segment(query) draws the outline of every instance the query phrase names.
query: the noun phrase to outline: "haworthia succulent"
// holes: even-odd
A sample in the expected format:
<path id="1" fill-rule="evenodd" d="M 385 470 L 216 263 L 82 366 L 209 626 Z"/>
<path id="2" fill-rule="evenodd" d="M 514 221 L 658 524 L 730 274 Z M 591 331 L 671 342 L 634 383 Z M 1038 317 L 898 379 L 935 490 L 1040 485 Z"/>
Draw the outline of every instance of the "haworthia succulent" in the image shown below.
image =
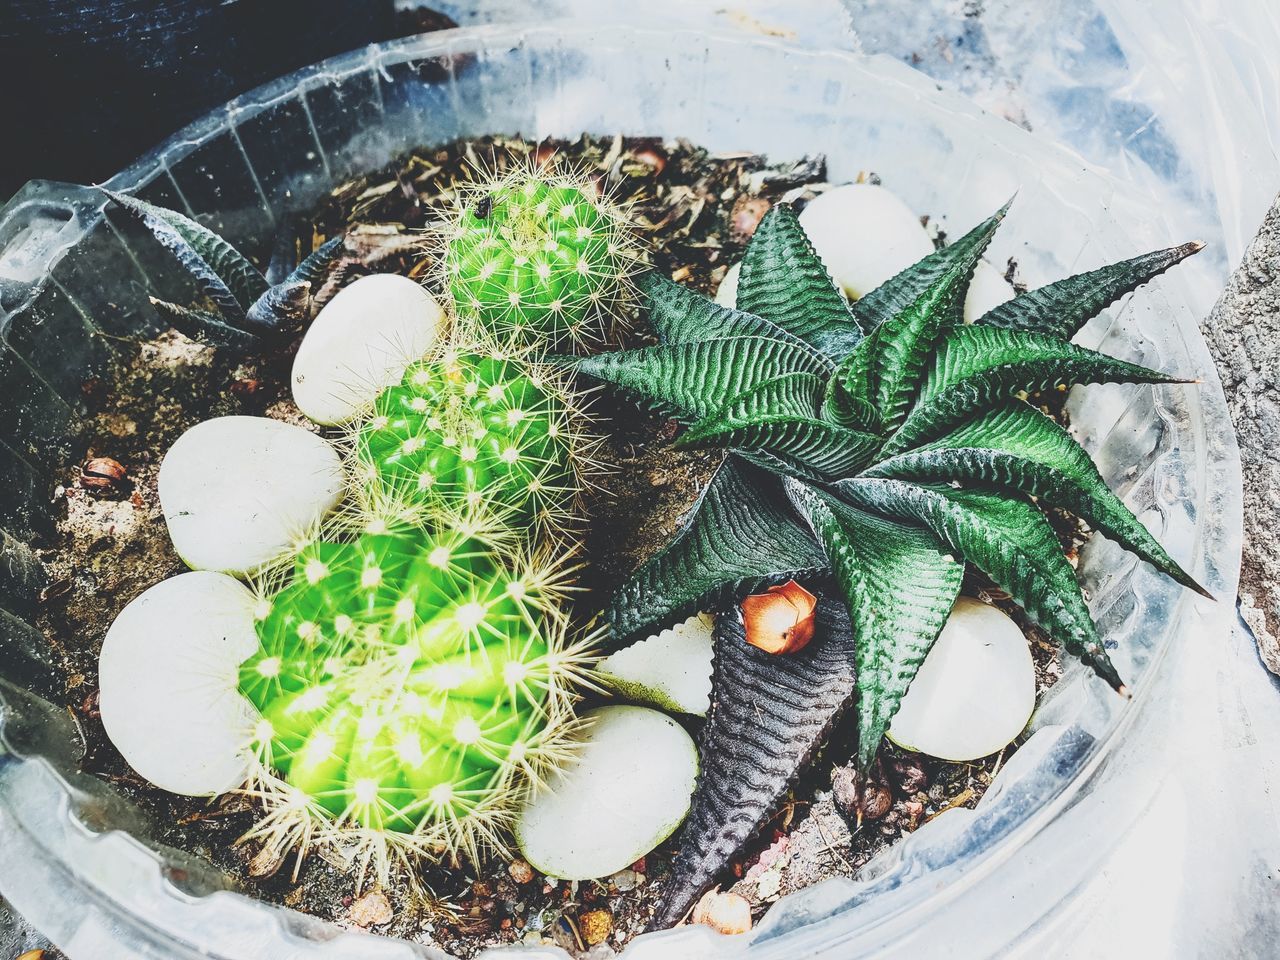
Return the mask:
<path id="1" fill-rule="evenodd" d="M 265 280 L 245 257 L 219 236 L 195 221 L 171 210 L 153 205 L 129 195 L 103 189 L 105 193 L 126 212 L 145 225 L 155 238 L 172 253 L 197 282 L 203 294 L 233 322 L 243 320 L 247 307 L 268 288 Z"/>
<path id="2" fill-rule="evenodd" d="M 612 613 L 618 635 L 689 611 L 710 598 L 734 599 L 790 575 L 840 587 L 850 611 L 859 698 L 858 762 L 866 769 L 916 670 L 945 621 L 966 561 L 995 580 L 1035 619 L 1116 688 L 1123 686 L 1094 627 L 1070 565 L 1035 499 L 1065 507 L 1193 590 L 1199 588 L 1105 485 L 1084 451 L 1059 426 L 1013 397 L 1022 392 L 1100 381 L 1173 382 L 1173 377 L 1072 345 L 1064 339 L 1103 306 L 1198 248 L 1194 244 L 1159 252 L 1025 294 L 965 327 L 962 310 L 971 275 L 1008 207 L 847 307 L 789 210 L 778 204 L 762 222 L 744 257 L 736 311 L 710 307 L 693 291 L 677 293 L 666 280 L 649 285 L 652 320 L 668 346 L 580 360 L 578 370 L 624 389 L 692 425 L 679 444 L 723 446 L 733 451 L 684 530 L 618 593 Z M 789 752 L 785 763 L 756 736 L 746 703 L 816 686 L 805 656 L 763 654 L 746 644 L 732 614 L 721 618 L 713 692 L 706 751 L 727 750 L 733 769 L 712 767 L 699 785 L 675 874 L 655 926 L 677 920 L 775 806 L 809 750 Z M 787 729 L 828 724 L 836 709 L 825 699 L 787 718 Z M 784 482 L 799 513 L 787 505 Z"/>
<path id="3" fill-rule="evenodd" d="M 1044 517 L 1030 502 L 1018 495 L 931 485 L 919 485 L 897 480 L 859 478 L 837 482 L 835 489 L 842 498 L 866 510 L 925 525 L 952 550 L 979 569 L 1013 597 L 1028 615 L 1117 689 L 1124 687 L 1099 637 L 1070 566 L 1053 531 Z"/>

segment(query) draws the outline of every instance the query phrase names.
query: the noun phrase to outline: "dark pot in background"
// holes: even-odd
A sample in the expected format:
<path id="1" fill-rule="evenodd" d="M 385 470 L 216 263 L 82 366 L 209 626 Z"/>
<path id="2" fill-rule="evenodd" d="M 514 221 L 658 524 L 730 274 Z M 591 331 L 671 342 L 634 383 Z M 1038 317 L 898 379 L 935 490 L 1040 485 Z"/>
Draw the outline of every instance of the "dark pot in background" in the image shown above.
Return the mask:
<path id="1" fill-rule="evenodd" d="M 77 182 L 100 182 L 177 128 L 238 93 L 325 57 L 395 35 L 393 0 L 0 0 L 0 129 L 6 130 L 4 151 L 0 156 L 0 201 L 10 196 L 25 180 L 37 178 Z"/>

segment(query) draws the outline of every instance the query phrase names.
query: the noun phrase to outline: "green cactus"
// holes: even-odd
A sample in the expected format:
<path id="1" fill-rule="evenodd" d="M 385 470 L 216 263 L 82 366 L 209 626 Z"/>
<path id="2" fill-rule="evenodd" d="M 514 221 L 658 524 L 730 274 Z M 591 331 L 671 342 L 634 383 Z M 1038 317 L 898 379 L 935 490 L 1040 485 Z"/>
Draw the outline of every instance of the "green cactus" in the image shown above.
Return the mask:
<path id="1" fill-rule="evenodd" d="M 591 188 L 570 178 L 543 172 L 522 172 L 479 187 L 463 206 L 448 239 L 445 258 L 448 285 L 460 318 L 478 323 L 483 331 L 525 345 L 540 348 L 602 339 L 605 319 L 617 315 L 629 294 L 628 276 L 636 255 L 627 242 L 623 218 L 617 209 L 591 195 Z"/>
<path id="2" fill-rule="evenodd" d="M 563 588 L 562 574 L 532 562 L 505 562 L 467 526 L 436 532 L 365 533 L 351 542 L 316 541 L 299 552 L 290 581 L 258 610 L 259 650 L 240 666 L 240 690 L 262 713 L 254 739 L 265 770 L 274 770 L 288 786 L 294 814 L 389 839 L 412 837 L 441 847 L 474 850 L 478 839 L 492 838 L 491 822 L 519 796 L 520 785 L 556 752 L 582 657 L 564 640 L 564 620 L 557 612 Z"/>
<path id="3" fill-rule="evenodd" d="M 555 529 L 570 520 L 572 503 L 578 491 L 577 468 L 584 465 L 584 445 L 574 432 L 570 397 L 534 365 L 492 353 L 451 353 L 437 359 L 426 359 L 408 368 L 400 384 L 385 390 L 376 401 L 373 415 L 359 427 L 355 449 L 372 493 L 379 501 L 410 506 L 418 504 L 454 517 L 483 506 L 513 528 Z"/>

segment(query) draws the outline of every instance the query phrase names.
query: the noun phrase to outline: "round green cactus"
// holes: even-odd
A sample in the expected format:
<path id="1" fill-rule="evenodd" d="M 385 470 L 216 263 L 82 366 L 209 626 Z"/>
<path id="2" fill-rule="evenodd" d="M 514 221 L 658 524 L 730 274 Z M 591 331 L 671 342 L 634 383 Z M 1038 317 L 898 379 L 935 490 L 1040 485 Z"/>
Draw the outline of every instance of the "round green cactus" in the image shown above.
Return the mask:
<path id="1" fill-rule="evenodd" d="M 629 270 L 635 256 L 627 244 L 620 214 L 605 201 L 594 199 L 588 188 L 565 177 L 525 172 L 480 188 L 462 209 L 448 242 L 445 258 L 449 287 L 460 317 L 478 322 L 484 330 L 536 348 L 602 338 L 604 318 L 616 313 L 627 295 Z"/>
<path id="2" fill-rule="evenodd" d="M 407 369 L 401 383 L 384 391 L 376 402 L 373 415 L 360 426 L 355 447 L 375 497 L 392 504 L 425 504 L 450 516 L 459 516 L 483 507 L 514 528 L 565 521 L 578 488 L 575 469 L 582 453 L 574 439 L 568 396 L 531 366 L 519 360 L 482 353 L 453 353 L 440 359 L 422 361 Z"/>
<path id="3" fill-rule="evenodd" d="M 444 846 L 470 846 L 477 835 L 486 836 L 485 819 L 517 797 L 518 773 L 536 772 L 562 728 L 577 660 L 564 643 L 556 575 L 529 564 L 512 566 L 464 529 L 427 534 L 365 534 L 348 543 L 314 542 L 299 552 L 291 580 L 275 596 L 262 602 L 257 623 L 261 649 L 241 665 L 239 687 L 262 714 L 254 739 L 265 768 L 273 770 L 288 784 L 297 813 L 310 808 L 336 826 L 426 839 Z"/>

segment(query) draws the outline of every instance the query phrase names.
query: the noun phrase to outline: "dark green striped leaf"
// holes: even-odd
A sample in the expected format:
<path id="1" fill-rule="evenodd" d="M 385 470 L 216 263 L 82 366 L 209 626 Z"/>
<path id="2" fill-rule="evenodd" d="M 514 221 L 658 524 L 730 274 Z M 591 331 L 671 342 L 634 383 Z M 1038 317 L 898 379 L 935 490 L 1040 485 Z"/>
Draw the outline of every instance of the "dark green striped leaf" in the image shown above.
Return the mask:
<path id="1" fill-rule="evenodd" d="M 820 539 L 850 612 L 856 651 L 858 702 L 858 766 L 865 772 L 870 768 L 882 739 L 909 686 L 947 620 L 962 583 L 964 567 L 941 548 L 937 538 L 925 530 L 853 508 L 802 483 L 788 480 L 787 490 Z"/>
<path id="2" fill-rule="evenodd" d="M 940 279 L 959 265 L 967 263 L 971 264 L 965 274 L 965 292 L 972 271 L 1008 210 L 1012 199 L 992 216 L 959 239 L 907 268 L 851 305 L 851 310 L 860 327 L 868 333 L 909 307 Z M 961 309 L 964 301 L 963 294 L 960 298 Z"/>
<path id="3" fill-rule="evenodd" d="M 808 346 L 805 342 L 760 316 L 738 310 L 726 308 L 690 288 L 683 287 L 655 270 L 640 277 L 638 284 L 651 326 L 660 340 L 665 344 L 696 343 L 708 340 L 742 336 L 769 337 Z"/>
<path id="4" fill-rule="evenodd" d="M 973 325 L 956 327 L 943 332 L 932 367 L 915 407 L 886 445 L 884 455 L 894 455 L 936 437 L 974 413 L 1021 391 L 1029 392 L 1086 383 L 1113 382 L 1162 383 L 1182 382 L 1176 378 L 1041 334 L 994 327 Z"/>
<path id="5" fill-rule="evenodd" d="M 613 644 L 620 644 L 646 628 L 687 615 L 729 597 L 746 595 L 768 585 L 823 570 L 826 562 L 820 547 L 790 507 L 778 479 L 730 454 L 711 481 L 680 532 L 667 547 L 638 570 L 615 593 L 609 612 Z"/>
<path id="6" fill-rule="evenodd" d="M 558 362 L 567 364 L 582 373 L 618 387 L 665 414 L 695 421 L 711 414 L 727 400 L 765 382 L 787 374 L 800 373 L 827 376 L 827 362 L 809 348 L 769 337 L 747 336 L 709 340 L 696 343 L 676 343 L 578 358 L 558 358 Z"/>
<path id="7" fill-rule="evenodd" d="M 123 209 L 145 226 L 160 243 L 174 255 L 185 269 L 197 280 L 203 293 L 234 323 L 243 320 L 246 309 L 267 290 L 266 279 L 248 260 L 226 241 L 200 224 L 174 211 L 151 204 L 131 196 L 103 189 L 105 193 Z"/>
<path id="8" fill-rule="evenodd" d="M 1070 566 L 1048 522 L 1036 507 L 1020 496 L 979 490 L 911 484 L 900 480 L 856 478 L 833 485 L 841 498 L 862 509 L 924 525 L 961 557 L 985 573 L 1023 607 L 1027 614 L 1117 690 L 1124 687 L 1104 648 Z"/>
<path id="9" fill-rule="evenodd" d="M 846 476 L 866 464 L 881 442 L 877 436 L 837 425 L 817 417 L 818 402 L 823 389 L 822 379 L 810 374 L 792 374 L 765 382 L 732 399 L 718 410 L 694 424 L 677 443 L 682 447 L 713 446 L 766 451 L 792 459 L 828 478 Z"/>
<path id="10" fill-rule="evenodd" d="M 1153 252 L 1068 278 L 1024 293 L 994 308 L 978 319 L 980 324 L 1041 333 L 1069 340 L 1088 321 L 1113 302 L 1201 249 L 1203 244 L 1194 242 Z"/>
<path id="11" fill-rule="evenodd" d="M 762 219 L 746 248 L 741 264 L 736 303 L 737 308 L 762 317 L 819 348 L 834 335 L 842 342 L 861 340 L 862 334 L 843 294 L 838 290 L 805 233 L 792 207 L 780 202 L 774 204 Z"/>
<path id="12" fill-rule="evenodd" d="M 1087 452 L 1060 426 L 1026 403 L 1013 401 L 974 419 L 934 442 L 876 464 L 862 475 L 922 482 L 977 481 L 997 487 L 1010 488 L 1071 512 L 1178 582 L 1205 596 L 1210 595 L 1170 557 L 1161 545 L 1106 484 Z"/>
<path id="13" fill-rule="evenodd" d="M 339 235 L 328 240 L 303 259 L 285 279 L 285 283 L 307 282 L 311 284 L 313 292 L 317 292 L 319 287 L 327 278 L 331 269 L 344 252 L 345 236 Z"/>

